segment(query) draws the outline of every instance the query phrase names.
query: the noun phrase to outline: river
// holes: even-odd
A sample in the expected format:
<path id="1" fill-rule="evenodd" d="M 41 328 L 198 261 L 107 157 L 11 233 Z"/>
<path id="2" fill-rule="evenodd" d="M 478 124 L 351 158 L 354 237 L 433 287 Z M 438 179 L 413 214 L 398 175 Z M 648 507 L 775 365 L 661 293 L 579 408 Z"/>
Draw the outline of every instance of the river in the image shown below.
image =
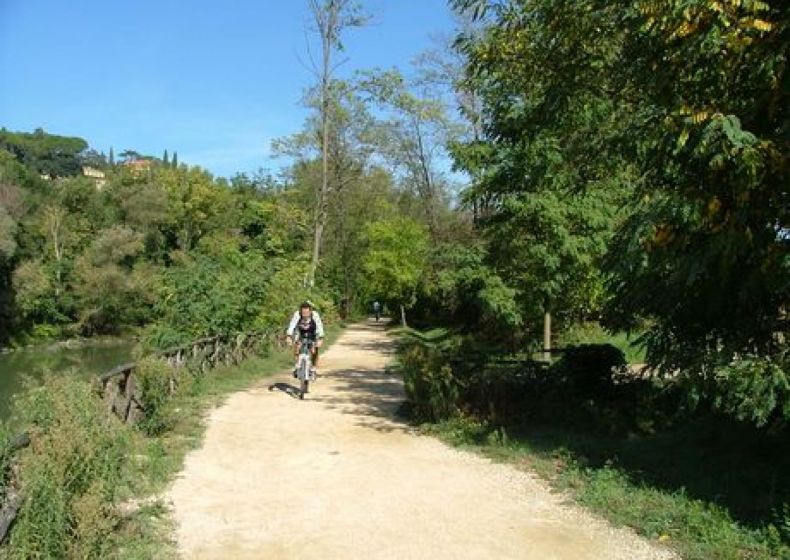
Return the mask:
<path id="1" fill-rule="evenodd" d="M 105 340 L 82 342 L 72 346 L 58 345 L 50 347 L 38 347 L 31 349 L 24 349 L 9 353 L 0 354 L 0 420 L 6 420 L 9 415 L 12 397 L 23 389 L 26 376 L 40 382 L 46 372 L 61 375 L 78 375 L 86 379 L 104 372 L 116 366 L 130 361 L 132 350 L 136 344 L 134 340 L 124 339 L 105 339 Z"/>

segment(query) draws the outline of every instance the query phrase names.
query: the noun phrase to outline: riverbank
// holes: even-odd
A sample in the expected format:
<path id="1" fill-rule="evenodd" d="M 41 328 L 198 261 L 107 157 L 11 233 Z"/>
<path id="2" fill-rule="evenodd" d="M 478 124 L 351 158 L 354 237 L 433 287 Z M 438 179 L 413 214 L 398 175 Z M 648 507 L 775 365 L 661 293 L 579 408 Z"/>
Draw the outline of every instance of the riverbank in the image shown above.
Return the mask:
<path id="1" fill-rule="evenodd" d="M 97 346 L 105 344 L 111 345 L 121 341 L 138 343 L 140 338 L 138 333 L 134 331 L 129 331 L 115 335 L 101 335 L 90 337 L 71 337 L 61 340 L 49 340 L 31 339 L 28 341 L 4 346 L 0 345 L 0 355 L 9 354 L 27 351 L 53 351 L 64 348 L 73 349 L 89 346 Z"/>
<path id="2" fill-rule="evenodd" d="M 12 399 L 27 387 L 39 385 L 49 375 L 61 376 L 70 375 L 85 379 L 98 375 L 120 364 L 132 360 L 134 350 L 138 340 L 131 338 L 102 337 L 94 339 L 73 339 L 46 344 L 34 345 L 28 348 L 20 348 L 0 354 L 0 420 L 8 420 Z"/>
<path id="3" fill-rule="evenodd" d="M 52 502 L 64 506 L 53 513 L 50 503 L 38 501 L 22 512 L 12 532 L 10 546 L 0 552 L 0 557 L 16 558 L 69 556 L 66 551 L 78 551 L 86 557 L 137 558 L 176 558 L 172 540 L 169 510 L 159 496 L 181 469 L 185 455 L 202 442 L 207 412 L 222 402 L 228 394 L 245 389 L 264 378 L 288 368 L 294 357 L 289 349 L 273 349 L 267 355 L 249 359 L 237 366 L 222 366 L 201 375 L 182 379 L 177 391 L 164 405 L 163 416 L 166 429 L 154 436 L 116 421 L 97 398 L 84 398 L 92 389 L 87 383 L 61 378 L 48 381 L 48 389 L 23 400 L 27 417 L 52 418 L 56 409 L 59 422 L 39 428 L 38 441 L 47 443 L 32 447 L 23 454 L 24 468 L 43 495 L 54 496 Z M 341 331 L 339 325 L 327 328 L 327 341 L 330 345 Z"/>

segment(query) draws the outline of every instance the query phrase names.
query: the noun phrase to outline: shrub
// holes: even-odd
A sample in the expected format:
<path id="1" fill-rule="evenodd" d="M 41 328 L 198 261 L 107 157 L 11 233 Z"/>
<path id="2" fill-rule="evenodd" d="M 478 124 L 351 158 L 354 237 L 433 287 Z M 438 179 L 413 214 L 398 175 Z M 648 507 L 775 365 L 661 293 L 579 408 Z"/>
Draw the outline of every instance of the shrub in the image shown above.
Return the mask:
<path id="1" fill-rule="evenodd" d="M 142 394 L 141 398 L 145 415 L 138 427 L 148 435 L 160 434 L 170 428 L 173 418 L 170 402 L 175 391 L 184 392 L 190 389 L 193 379 L 192 375 L 187 368 L 174 369 L 163 360 L 155 357 L 151 356 L 141 359 L 137 364 L 135 375 Z"/>
<path id="2" fill-rule="evenodd" d="M 627 364 L 623 352 L 610 344 L 586 344 L 567 348 L 558 362 L 552 366 L 552 372 L 565 387 L 576 392 L 582 396 L 596 397 L 608 395 L 615 382 L 625 371 Z"/>
<path id="3" fill-rule="evenodd" d="M 437 421 L 454 416 L 459 410 L 462 384 L 452 371 L 449 359 L 459 345 L 460 341 L 459 337 L 452 337 L 444 330 L 436 330 L 423 334 L 413 331 L 406 331 L 399 345 L 398 364 L 404 378 L 404 386 L 407 397 L 413 405 L 413 413 L 417 419 L 428 421 Z"/>
<path id="4" fill-rule="evenodd" d="M 20 454 L 20 478 L 26 497 L 11 532 L 6 552 L 9 558 L 99 558 L 105 555 L 109 535 L 117 520 L 114 504 L 124 477 L 125 457 L 131 446 L 130 434 L 115 418 L 109 415 L 90 384 L 66 376 L 47 379 L 42 387 L 31 390 L 18 401 L 17 410 L 22 424 L 30 427 L 31 447 Z"/>
<path id="5" fill-rule="evenodd" d="M 760 427 L 770 423 L 786 425 L 790 417 L 790 363 L 785 352 L 775 357 L 746 357 L 718 370 L 716 376 L 716 395 L 714 401 L 716 408 L 733 415 L 738 419 L 751 422 Z"/>

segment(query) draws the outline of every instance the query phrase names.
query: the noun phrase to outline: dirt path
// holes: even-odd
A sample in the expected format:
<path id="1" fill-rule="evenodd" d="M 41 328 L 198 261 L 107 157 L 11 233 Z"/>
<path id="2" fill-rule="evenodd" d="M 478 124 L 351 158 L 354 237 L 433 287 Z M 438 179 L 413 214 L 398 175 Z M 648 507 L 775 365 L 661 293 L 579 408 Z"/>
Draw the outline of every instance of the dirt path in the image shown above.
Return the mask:
<path id="1" fill-rule="evenodd" d="M 187 456 L 184 470 L 169 492 L 175 513 L 179 549 L 185 558 L 416 559 L 631 559 L 673 558 L 627 531 L 614 529 L 574 506 L 568 506 L 534 475 L 449 448 L 433 438 L 418 435 L 391 417 L 402 397 L 401 382 L 383 372 L 391 345 L 380 328 L 366 325 L 350 328 L 322 359 L 323 376 L 304 402 L 291 397 L 286 391 L 293 378 L 272 379 L 246 392 L 236 393 L 210 415 L 203 447 Z"/>

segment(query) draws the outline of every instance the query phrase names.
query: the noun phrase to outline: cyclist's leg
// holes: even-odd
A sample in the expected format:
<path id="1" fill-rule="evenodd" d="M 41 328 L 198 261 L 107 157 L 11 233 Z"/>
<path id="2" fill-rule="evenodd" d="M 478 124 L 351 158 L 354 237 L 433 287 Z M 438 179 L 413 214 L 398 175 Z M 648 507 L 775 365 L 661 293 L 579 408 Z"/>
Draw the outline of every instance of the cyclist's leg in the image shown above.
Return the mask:
<path id="1" fill-rule="evenodd" d="M 297 338 L 294 342 L 294 359 L 293 376 L 297 378 L 297 371 L 298 365 L 299 355 L 301 344 L 301 340 Z"/>
<path id="2" fill-rule="evenodd" d="M 318 365 L 319 351 L 318 347 L 314 344 L 312 347 L 311 362 L 312 362 L 311 367 L 312 373 L 315 374 Z"/>

